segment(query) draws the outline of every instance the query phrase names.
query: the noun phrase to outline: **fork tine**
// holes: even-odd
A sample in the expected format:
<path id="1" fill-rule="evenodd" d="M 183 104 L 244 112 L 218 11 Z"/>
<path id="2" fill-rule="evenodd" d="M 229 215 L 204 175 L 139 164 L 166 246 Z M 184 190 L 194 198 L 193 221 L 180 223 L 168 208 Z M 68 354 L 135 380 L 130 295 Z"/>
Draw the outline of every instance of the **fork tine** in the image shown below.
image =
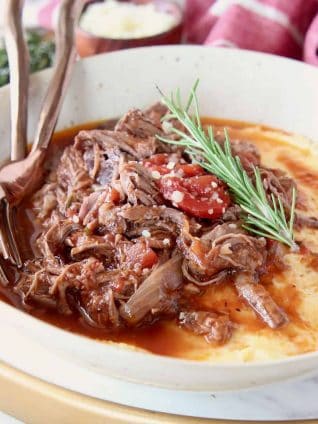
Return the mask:
<path id="1" fill-rule="evenodd" d="M 27 136 L 26 132 L 27 126 L 27 110 L 29 74 L 29 55 L 27 46 L 24 38 L 22 24 L 22 12 L 24 0 L 7 0 L 5 11 L 5 39 L 10 69 L 10 89 L 11 97 L 10 101 L 11 113 L 11 161 L 19 160 L 25 158 L 27 147 Z"/>
<path id="2" fill-rule="evenodd" d="M 0 222 L 1 220 L 0 234 L 2 241 L 3 258 L 8 259 L 19 268 L 22 266 L 22 262 L 18 247 L 15 238 L 14 224 L 12 214 L 12 210 L 9 205 L 5 197 L 2 197 L 0 207 Z"/>
<path id="3" fill-rule="evenodd" d="M 10 255 L 8 243 L 7 244 L 6 230 L 5 226 L 6 224 L 5 203 L 6 194 L 2 187 L 0 185 L 0 225 L 0 239 L 2 254 L 4 258 L 4 259 L 8 259 Z"/>
<path id="4" fill-rule="evenodd" d="M 9 281 L 1 264 L 0 265 L 0 283 L 1 283 L 6 286 L 7 285 L 9 284 Z"/>
<path id="5" fill-rule="evenodd" d="M 7 286 L 9 283 L 9 281 L 3 268 L 0 262 L 0 284 L 5 285 L 3 286 Z"/>
<path id="6" fill-rule="evenodd" d="M 9 284 L 9 281 L 1 263 L 1 260 L 0 263 L 0 284 L 1 282 L 4 286 L 5 285 Z M 0 247 L 2 252 L 4 252 L 4 246 L 2 238 L 0 233 Z"/>
<path id="7" fill-rule="evenodd" d="M 3 256 L 19 267 L 23 266 L 16 239 L 13 205 L 18 205 L 21 200 L 29 194 L 38 178 L 40 168 L 45 158 L 45 153 L 53 133 L 67 87 L 69 83 L 76 57 L 76 50 L 74 45 L 75 27 L 86 0 L 62 0 L 57 37 L 57 60 L 53 74 L 43 105 L 32 151 L 25 159 L 10 164 L 2 169 L 10 175 L 9 170 L 16 169 L 16 166 L 24 168 L 25 173 L 21 172 L 25 178 L 29 179 L 25 184 L 20 181 L 16 170 L 16 178 L 12 173 L 11 178 L 0 180 L 0 234 L 3 246 Z M 8 20 L 7 24 L 11 23 L 13 30 L 17 31 L 21 16 L 23 0 L 8 0 Z M 22 94 L 17 93 L 20 89 L 21 78 L 17 78 L 12 98 L 16 100 L 20 98 Z M 16 37 L 8 47 L 16 48 L 15 53 L 17 55 Z M 19 67 L 19 61 L 13 56 L 13 66 Z M 32 164 L 32 173 L 29 178 L 30 169 L 26 168 Z M 18 155 L 23 157 L 21 150 Z M 12 189 L 16 193 L 11 193 Z"/>
<path id="8" fill-rule="evenodd" d="M 15 229 L 16 228 L 15 223 L 13 219 L 14 210 L 12 209 L 8 203 L 6 205 L 6 214 L 7 222 L 9 233 L 9 241 L 11 248 L 11 253 L 12 251 L 11 257 L 14 261 L 17 267 L 20 268 L 22 267 L 22 261 L 20 253 L 18 246 L 16 242 Z"/>
<path id="9" fill-rule="evenodd" d="M 4 224 L 3 222 L 2 225 L 0 228 L 0 235 L 2 251 L 3 258 L 6 260 L 9 259 L 10 255 L 10 252 L 8 248 L 9 247 L 7 243 L 7 238 L 2 227 Z"/>

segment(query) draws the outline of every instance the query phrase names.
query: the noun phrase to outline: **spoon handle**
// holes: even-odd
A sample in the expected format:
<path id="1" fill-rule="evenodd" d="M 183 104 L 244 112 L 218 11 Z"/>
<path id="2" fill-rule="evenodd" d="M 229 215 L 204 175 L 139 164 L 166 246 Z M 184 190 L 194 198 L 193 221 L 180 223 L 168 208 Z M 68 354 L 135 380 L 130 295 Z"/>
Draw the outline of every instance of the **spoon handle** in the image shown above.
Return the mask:
<path id="1" fill-rule="evenodd" d="M 24 0 L 7 0 L 5 11 L 5 40 L 10 69 L 11 117 L 11 161 L 19 160 L 25 158 L 27 147 L 27 104 L 28 100 L 29 70 L 29 55 L 27 46 L 24 37 L 22 25 L 22 13 Z"/>
<path id="2" fill-rule="evenodd" d="M 50 142 L 63 102 L 66 90 L 70 80 L 76 57 L 75 40 L 75 28 L 84 5 L 84 0 L 63 0 L 60 7 L 60 12 L 56 37 L 56 56 L 52 79 L 51 80 L 44 100 L 34 141 L 32 148 L 32 152 L 39 148 L 46 149 Z"/>

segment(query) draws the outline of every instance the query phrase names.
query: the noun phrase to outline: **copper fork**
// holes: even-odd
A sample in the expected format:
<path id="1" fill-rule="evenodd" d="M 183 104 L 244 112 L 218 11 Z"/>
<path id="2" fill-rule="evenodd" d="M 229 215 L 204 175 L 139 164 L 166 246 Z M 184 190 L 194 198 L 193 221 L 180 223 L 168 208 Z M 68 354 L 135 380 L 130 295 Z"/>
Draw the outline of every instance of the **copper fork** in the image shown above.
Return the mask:
<path id="1" fill-rule="evenodd" d="M 85 0 L 63 0 L 61 4 L 56 40 L 56 58 L 52 78 L 42 105 L 39 122 L 33 147 L 28 156 L 24 158 L 26 150 L 26 139 L 27 93 L 28 87 L 27 80 L 22 81 L 23 69 L 28 68 L 28 61 L 25 52 L 26 47 L 18 36 L 22 33 L 21 19 L 23 4 L 23 0 L 8 0 L 6 35 L 8 55 L 10 61 L 11 75 L 17 72 L 11 83 L 11 162 L 0 169 L 0 240 L 4 259 L 8 259 L 19 268 L 23 265 L 18 245 L 18 236 L 16 229 L 15 210 L 22 200 L 32 193 L 41 181 L 46 154 L 62 105 L 66 90 L 69 83 L 76 57 L 75 42 L 75 27 L 81 13 Z M 3 268 L 0 272 L 0 278 L 7 282 Z M 22 123 L 18 118 L 22 115 Z"/>

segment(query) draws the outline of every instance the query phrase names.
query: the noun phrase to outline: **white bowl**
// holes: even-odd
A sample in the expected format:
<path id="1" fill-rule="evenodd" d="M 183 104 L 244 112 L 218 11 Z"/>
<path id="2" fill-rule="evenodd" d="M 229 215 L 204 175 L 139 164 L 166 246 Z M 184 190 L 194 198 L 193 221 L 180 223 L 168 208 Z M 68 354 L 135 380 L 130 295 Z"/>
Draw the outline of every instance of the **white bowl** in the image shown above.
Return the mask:
<path id="1" fill-rule="evenodd" d="M 146 107 L 158 99 L 157 84 L 166 94 L 178 87 L 186 94 L 198 76 L 201 81 L 198 92 L 203 115 L 235 119 L 268 125 L 304 135 L 312 139 L 318 136 L 318 122 L 316 118 L 318 109 L 318 70 L 298 62 L 267 55 L 240 51 L 187 46 L 146 48 L 118 52 L 89 58 L 77 64 L 70 88 L 58 124 L 58 130 L 81 123 L 119 116 L 132 107 Z M 318 352 L 296 356 L 283 360 L 260 363 L 216 365 L 208 363 L 177 359 L 133 351 L 123 346 L 99 342 L 61 330 L 38 320 L 0 301 L 0 329 L 7 332 L 15 328 L 16 338 L 20 334 L 35 341 L 53 352 L 78 363 L 82 367 L 92 369 L 99 373 L 129 381 L 174 389 L 202 391 L 207 390 L 233 390 L 260 385 L 301 375 L 318 368 Z M 29 139 L 32 140 L 43 93 L 50 76 L 50 70 L 31 77 Z M 8 87 L 0 90 L 0 159 L 6 158 L 9 153 L 9 102 Z M 10 356 L 4 358 L 6 362 L 10 364 Z"/>

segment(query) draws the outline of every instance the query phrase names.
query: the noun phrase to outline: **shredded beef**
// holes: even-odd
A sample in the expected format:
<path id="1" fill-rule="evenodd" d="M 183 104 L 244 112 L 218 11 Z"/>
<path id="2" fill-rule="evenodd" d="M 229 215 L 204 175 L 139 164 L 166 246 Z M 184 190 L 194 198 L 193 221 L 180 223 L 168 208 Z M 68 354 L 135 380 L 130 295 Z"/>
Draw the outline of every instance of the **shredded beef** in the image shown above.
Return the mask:
<path id="1" fill-rule="evenodd" d="M 142 283 L 138 289 L 128 301 L 128 302 L 122 305 L 120 311 L 121 316 L 129 323 L 132 324 L 140 322 L 148 313 L 152 311 L 156 314 L 159 312 L 168 313 L 174 305 L 174 297 L 176 296 L 176 292 L 181 286 L 183 282 L 183 278 L 181 270 L 181 256 L 175 256 L 154 270 L 146 280 Z"/>
<path id="2" fill-rule="evenodd" d="M 243 167 L 248 170 L 249 169 L 254 166 L 259 166 L 260 164 L 260 154 L 256 146 L 251 143 L 244 141 L 238 140 L 234 140 L 232 141 L 231 142 L 232 150 L 234 157 L 236 154 L 239 158 Z"/>
<path id="3" fill-rule="evenodd" d="M 86 168 L 83 156 L 74 146 L 70 146 L 65 149 L 60 161 L 57 171 L 57 182 L 61 188 L 65 190 L 69 195 L 75 194 L 81 194 L 81 190 L 89 188 L 93 182 L 89 176 Z"/>
<path id="4" fill-rule="evenodd" d="M 231 222 L 239 220 L 242 213 L 242 209 L 237 205 L 233 205 L 226 209 L 226 210 L 222 216 L 222 220 L 225 222 L 231 221 L 229 222 Z"/>
<path id="5" fill-rule="evenodd" d="M 316 217 L 306 216 L 302 214 L 297 213 L 295 222 L 296 226 L 300 227 L 305 227 L 309 228 L 318 229 L 318 220 Z"/>
<path id="6" fill-rule="evenodd" d="M 247 171 L 251 170 L 255 166 L 260 166 L 260 154 L 258 148 L 253 144 L 247 141 L 239 140 L 231 140 L 231 147 L 233 156 L 238 156 L 240 160 L 242 165 Z M 225 135 L 222 133 L 218 133 L 215 137 L 217 142 L 223 147 L 225 142 Z"/>
<path id="7" fill-rule="evenodd" d="M 264 168 L 260 168 L 260 172 L 264 188 L 266 192 L 269 202 L 272 203 L 272 193 L 276 198 L 280 198 L 286 212 L 289 216 L 290 210 L 290 206 L 292 203 L 292 195 L 293 189 L 296 189 L 296 184 L 291 178 L 287 176 L 285 172 L 280 170 Z"/>
<path id="8" fill-rule="evenodd" d="M 137 109 L 133 109 L 126 113 L 123 118 L 119 120 L 114 131 L 125 132 L 135 137 L 146 138 L 152 137 L 156 138 L 156 134 L 157 135 L 161 133 L 161 126 L 160 122 L 156 126 L 151 119 L 148 119 L 146 115 L 141 111 Z"/>
<path id="9" fill-rule="evenodd" d="M 219 315 L 215 313 L 211 312 L 201 311 L 189 311 L 181 312 L 179 316 L 179 322 L 181 326 L 195 334 L 203 335 L 208 342 L 215 342 L 223 344 L 230 339 L 232 333 L 233 325 L 227 315 Z"/>
<path id="10" fill-rule="evenodd" d="M 145 115 L 149 120 L 153 122 L 154 125 L 160 128 L 162 123 L 162 119 L 168 112 L 168 111 L 167 107 L 163 104 L 159 102 L 149 108 L 145 111 Z"/>
<path id="11" fill-rule="evenodd" d="M 240 296 L 246 300 L 246 301 L 255 311 L 270 328 L 277 328 L 282 326 L 288 322 L 288 318 L 284 311 L 276 304 L 263 285 L 255 283 L 253 280 L 253 275 L 246 273 L 240 273 L 235 280 L 235 285 Z"/>
<path id="12" fill-rule="evenodd" d="M 122 167 L 120 173 L 120 180 L 123 191 L 127 197 L 129 203 L 136 205 L 139 203 L 143 204 L 147 206 L 153 205 L 162 204 L 162 197 L 150 173 L 146 168 L 139 164 L 135 162 L 129 162 Z"/>
<path id="13" fill-rule="evenodd" d="M 149 157 L 155 153 L 156 149 L 156 139 L 153 137 L 145 138 L 134 136 L 126 132 L 103 130 L 92 130 L 88 131 L 80 131 L 75 140 L 75 148 L 81 150 L 86 150 L 91 146 L 93 147 L 96 143 L 102 152 L 106 152 L 116 148 L 120 149 L 121 152 L 128 154 L 134 159 L 139 160 Z"/>
<path id="14" fill-rule="evenodd" d="M 234 272 L 241 271 L 257 272 L 264 265 L 266 249 L 265 248 L 266 244 L 265 239 L 249 236 L 241 227 L 239 223 L 224 223 L 215 227 L 212 231 L 203 235 L 200 239 L 194 238 L 186 234 L 181 235 L 178 240 L 178 244 L 185 257 L 184 266 L 184 271 L 188 279 L 200 285 L 205 285 L 220 281 Z"/>
<path id="15" fill-rule="evenodd" d="M 115 328 L 119 327 L 120 323 L 118 311 L 115 302 L 114 295 L 112 289 L 104 286 L 103 286 L 94 290 L 83 293 L 81 297 L 81 306 L 80 311 L 84 319 L 91 325 L 95 327 L 104 328 L 110 327 Z"/>
<path id="16" fill-rule="evenodd" d="M 222 281 L 235 285 L 237 292 L 269 327 L 277 328 L 287 323 L 288 318 L 259 281 L 270 265 L 282 270 L 286 266 L 283 259 L 286 251 L 278 242 L 268 242 L 262 237 L 254 236 L 242 228 L 242 209 L 233 202 L 217 220 L 194 218 L 179 210 L 176 201 L 171 208 L 164 203 L 158 179 L 168 177 L 187 178 L 174 172 L 176 163 L 186 166 L 190 159 L 181 147 L 162 143 L 156 136 L 161 135 L 173 139 L 179 138 L 171 129 L 171 125 L 186 131 L 179 123 L 163 121 L 168 109 L 159 102 L 144 112 L 136 109 L 131 110 L 110 129 L 99 129 L 79 132 L 73 145 L 65 148 L 50 170 L 43 185 L 32 197 L 32 213 L 38 229 L 34 234 L 37 253 L 35 259 L 26 261 L 14 289 L 20 297 L 25 308 L 40 307 L 53 309 L 62 314 L 78 314 L 90 326 L 111 330 L 126 327 L 149 325 L 158 319 L 170 317 L 177 320 L 181 327 L 214 343 L 224 343 L 230 338 L 235 327 L 228 316 L 194 307 L 196 301 L 209 285 Z M 273 194 L 280 198 L 288 218 L 294 181 L 281 171 L 260 166 L 260 154 L 254 145 L 245 141 L 236 140 L 232 142 L 232 152 L 238 156 L 247 173 L 254 178 L 254 167 L 259 166 L 266 194 L 271 203 Z M 164 176 L 151 168 L 153 155 L 164 152 Z M 296 225 L 318 228 L 317 219 L 297 214 Z M 224 137 L 217 135 L 218 143 L 224 145 Z"/>

